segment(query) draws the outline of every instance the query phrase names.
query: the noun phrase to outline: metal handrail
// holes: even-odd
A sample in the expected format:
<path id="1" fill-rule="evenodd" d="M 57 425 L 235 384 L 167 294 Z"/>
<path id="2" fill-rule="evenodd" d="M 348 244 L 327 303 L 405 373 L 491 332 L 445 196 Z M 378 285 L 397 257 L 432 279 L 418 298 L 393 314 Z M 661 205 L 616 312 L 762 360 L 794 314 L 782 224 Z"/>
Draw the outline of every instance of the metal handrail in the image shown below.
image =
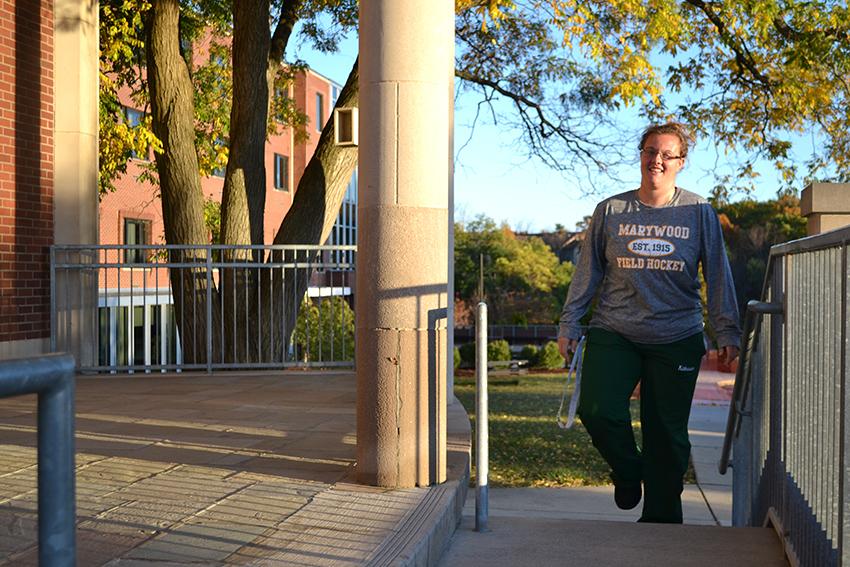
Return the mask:
<path id="1" fill-rule="evenodd" d="M 826 233 L 771 247 L 760 301 L 750 302 L 745 317 L 741 353 L 718 470 L 722 473 L 733 467 L 732 525 L 737 526 L 771 525 L 780 537 L 790 562 L 801 565 L 850 565 L 850 529 L 847 522 L 850 499 L 850 380 L 848 373 L 850 325 L 850 226 Z M 762 320 L 764 314 L 779 315 L 768 322 Z"/>
<path id="2" fill-rule="evenodd" d="M 718 468 L 720 474 L 726 474 L 728 469 L 733 438 L 737 433 L 740 417 L 746 413 L 743 408 L 750 382 L 751 365 L 750 360 L 753 346 L 757 343 L 759 329 L 757 325 L 763 314 L 783 314 L 782 304 L 773 304 L 751 299 L 747 304 L 739 358 L 722 450 Z M 848 232 L 845 227 L 810 237 L 806 237 L 773 246 L 770 251 L 760 298 L 766 298 L 772 276 L 776 259 L 797 252 L 812 251 L 830 247 L 846 242 L 848 238 Z"/>
<path id="3" fill-rule="evenodd" d="M 75 511 L 74 384 L 74 357 L 66 354 L 53 354 L 30 359 L 23 359 L 0 362 L 0 397 L 10 397 L 35 393 L 38 395 L 38 548 L 39 564 L 43 567 L 70 567 L 76 564 Z"/>
<path id="4" fill-rule="evenodd" d="M 722 450 L 718 468 L 720 474 L 726 474 L 730 458 L 733 438 L 737 433 L 741 415 L 746 415 L 744 408 L 751 375 L 751 356 L 753 345 L 757 344 L 757 335 L 761 326 L 756 325 L 764 314 L 783 314 L 783 308 L 781 304 L 752 300 L 747 303 L 739 362 L 736 373 Z"/>

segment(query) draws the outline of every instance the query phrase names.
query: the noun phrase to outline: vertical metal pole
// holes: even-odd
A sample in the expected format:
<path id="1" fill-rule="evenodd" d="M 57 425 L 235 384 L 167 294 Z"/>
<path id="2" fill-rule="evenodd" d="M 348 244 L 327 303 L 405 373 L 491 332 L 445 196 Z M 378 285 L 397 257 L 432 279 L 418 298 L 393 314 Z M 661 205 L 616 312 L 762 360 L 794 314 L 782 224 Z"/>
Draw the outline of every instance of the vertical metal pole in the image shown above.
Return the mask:
<path id="1" fill-rule="evenodd" d="M 479 301 L 484 302 L 484 263 L 483 252 L 479 256 L 479 282 L 478 287 Z"/>
<path id="2" fill-rule="evenodd" d="M 752 503 L 756 488 L 751 485 L 753 470 L 753 419 L 751 415 L 745 414 L 740 417 L 739 433 L 734 442 L 732 470 L 733 474 L 732 491 L 733 495 L 732 502 L 732 526 L 739 527 L 758 525 L 759 520 L 752 516 Z M 757 369 L 758 379 L 762 377 L 762 369 Z M 753 400 L 751 404 L 757 401 Z"/>
<path id="3" fill-rule="evenodd" d="M 50 246 L 50 257 L 50 327 L 51 331 L 50 338 L 50 348 L 52 353 L 57 351 L 57 332 L 58 327 L 57 320 L 57 305 L 58 305 L 56 293 L 56 246 Z"/>
<path id="4" fill-rule="evenodd" d="M 207 372 L 212 373 L 212 245 L 206 245 L 204 249 L 206 253 L 206 326 L 205 324 L 206 331 L 205 335 L 206 339 L 206 350 Z"/>
<path id="5" fill-rule="evenodd" d="M 64 379 L 58 380 L 48 389 L 38 394 L 38 481 L 39 565 L 53 567 L 76 565 L 75 465 L 74 430 L 74 390 L 73 361 L 64 364 L 66 369 Z"/>
<path id="6" fill-rule="evenodd" d="M 476 333 L 476 443 L 475 447 L 476 463 L 476 503 L 475 530 L 481 532 L 487 531 L 488 509 L 488 468 L 489 464 L 488 439 L 488 405 L 487 384 L 488 380 L 487 363 L 487 304 L 481 301 L 477 308 Z"/>
<path id="7" fill-rule="evenodd" d="M 850 354 L 847 343 L 850 336 L 850 247 L 846 241 L 841 248 L 841 261 L 842 265 L 841 276 L 841 310 L 839 315 L 841 339 L 839 394 L 840 421 L 841 429 L 839 433 L 841 440 L 839 444 L 839 458 L 840 468 L 838 492 L 838 524 L 839 534 L 837 538 L 839 560 L 842 565 L 850 565 L 850 544 L 847 540 L 850 536 L 850 528 L 847 524 L 850 519 L 850 475 L 848 471 L 848 459 L 850 455 L 848 444 L 848 436 L 850 436 L 850 420 L 848 416 L 850 389 L 847 374 L 850 363 Z"/>

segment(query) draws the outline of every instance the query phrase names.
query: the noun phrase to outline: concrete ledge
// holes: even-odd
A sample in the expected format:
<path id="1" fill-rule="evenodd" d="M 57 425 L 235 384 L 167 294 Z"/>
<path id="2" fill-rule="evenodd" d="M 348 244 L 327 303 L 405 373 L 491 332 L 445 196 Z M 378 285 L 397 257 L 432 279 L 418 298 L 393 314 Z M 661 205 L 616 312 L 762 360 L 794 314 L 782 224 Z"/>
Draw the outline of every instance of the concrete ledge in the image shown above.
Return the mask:
<path id="1" fill-rule="evenodd" d="M 807 234 L 812 235 L 830 231 L 850 224 L 850 184 L 813 183 L 802 190 L 800 202 L 801 214 L 807 218 Z"/>
<path id="2" fill-rule="evenodd" d="M 813 213 L 850 214 L 850 184 L 826 183 L 813 183 L 802 189 L 800 201 L 801 215 L 807 216 Z"/>
<path id="3" fill-rule="evenodd" d="M 430 566 L 437 565 L 461 520 L 470 479 L 471 435 L 470 423 L 465 410 L 458 400 L 454 399 L 447 412 L 447 442 L 448 448 L 447 481 L 439 485 L 431 486 L 418 505 L 407 513 L 399 523 L 393 534 L 384 541 L 366 561 L 368 566 Z"/>

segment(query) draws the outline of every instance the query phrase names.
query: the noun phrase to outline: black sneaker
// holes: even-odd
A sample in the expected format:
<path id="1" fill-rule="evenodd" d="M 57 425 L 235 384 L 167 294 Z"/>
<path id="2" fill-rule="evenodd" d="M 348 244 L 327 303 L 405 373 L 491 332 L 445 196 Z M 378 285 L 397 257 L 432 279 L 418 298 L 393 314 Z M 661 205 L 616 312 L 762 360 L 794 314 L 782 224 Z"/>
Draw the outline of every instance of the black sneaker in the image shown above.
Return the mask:
<path id="1" fill-rule="evenodd" d="M 629 510 L 635 508 L 639 503 L 642 497 L 641 482 L 633 483 L 619 482 L 621 483 L 615 483 L 614 500 L 619 509 Z"/>

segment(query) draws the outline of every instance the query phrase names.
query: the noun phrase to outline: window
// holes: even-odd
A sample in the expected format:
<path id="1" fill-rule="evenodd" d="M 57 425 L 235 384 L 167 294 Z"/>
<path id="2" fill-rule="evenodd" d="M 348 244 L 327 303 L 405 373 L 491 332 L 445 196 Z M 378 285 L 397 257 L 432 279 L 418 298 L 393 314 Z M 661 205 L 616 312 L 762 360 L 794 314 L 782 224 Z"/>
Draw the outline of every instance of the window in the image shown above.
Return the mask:
<path id="1" fill-rule="evenodd" d="M 274 189 L 284 191 L 288 190 L 288 156 L 284 156 L 279 154 L 274 154 Z"/>
<path id="2" fill-rule="evenodd" d="M 150 244 L 150 221 L 135 219 L 124 219 L 124 245 L 145 245 Z M 143 249 L 125 249 L 125 263 L 130 264 L 147 263 L 147 251 Z"/>
<path id="3" fill-rule="evenodd" d="M 129 126 L 132 127 L 138 126 L 141 122 L 143 117 L 143 112 L 139 110 L 126 107 L 125 106 L 124 111 L 125 117 Z"/>
<path id="4" fill-rule="evenodd" d="M 324 98 L 322 94 L 317 92 L 316 95 L 316 127 L 317 131 L 321 132 L 323 128 L 324 124 Z"/>
<path id="5" fill-rule="evenodd" d="M 142 121 L 144 117 L 144 113 L 140 110 L 124 107 L 124 114 L 127 125 L 132 128 L 137 127 Z M 137 151 L 133 150 L 131 152 L 131 158 L 140 159 L 147 159 L 147 154 L 142 158 Z"/>
<path id="6" fill-rule="evenodd" d="M 213 151 L 217 154 L 222 153 L 224 149 L 228 146 L 229 140 L 226 138 L 217 137 L 212 141 Z M 214 167 L 211 172 L 211 176 L 215 177 L 224 178 L 226 174 L 226 166 Z"/>
<path id="7" fill-rule="evenodd" d="M 340 93 L 340 89 L 337 85 L 333 84 L 331 88 L 331 92 L 332 96 L 331 99 L 331 105 L 335 105 L 338 99 Z"/>

